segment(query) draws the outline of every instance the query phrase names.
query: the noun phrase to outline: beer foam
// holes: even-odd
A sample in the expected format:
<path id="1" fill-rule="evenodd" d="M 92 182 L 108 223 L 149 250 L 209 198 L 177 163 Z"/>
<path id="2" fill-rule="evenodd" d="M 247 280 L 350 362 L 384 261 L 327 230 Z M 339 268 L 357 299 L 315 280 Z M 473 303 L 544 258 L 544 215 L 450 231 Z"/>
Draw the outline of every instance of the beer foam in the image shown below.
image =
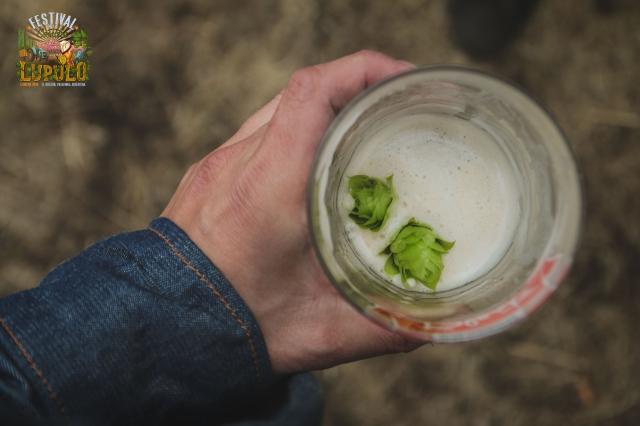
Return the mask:
<path id="1" fill-rule="evenodd" d="M 359 146 L 348 166 L 343 180 L 339 203 L 350 242 L 363 260 L 367 263 L 383 278 L 395 285 L 402 287 L 399 275 L 392 278 L 383 273 L 386 256 L 379 254 L 398 230 L 412 217 L 431 226 L 444 239 L 455 242 L 455 246 L 443 258 L 445 266 L 436 291 L 450 290 L 468 283 L 490 271 L 502 258 L 511 244 L 520 215 L 517 189 L 513 167 L 497 142 L 487 133 L 469 121 L 451 117 L 435 115 L 416 115 L 397 119 L 377 132 Z M 354 203 L 348 191 L 348 176 L 364 174 L 381 178 L 392 175 L 397 196 L 390 208 L 388 220 L 380 231 L 376 232 L 360 228 L 347 216 Z M 410 279 L 408 285 L 412 290 L 430 292 L 425 286 Z"/>

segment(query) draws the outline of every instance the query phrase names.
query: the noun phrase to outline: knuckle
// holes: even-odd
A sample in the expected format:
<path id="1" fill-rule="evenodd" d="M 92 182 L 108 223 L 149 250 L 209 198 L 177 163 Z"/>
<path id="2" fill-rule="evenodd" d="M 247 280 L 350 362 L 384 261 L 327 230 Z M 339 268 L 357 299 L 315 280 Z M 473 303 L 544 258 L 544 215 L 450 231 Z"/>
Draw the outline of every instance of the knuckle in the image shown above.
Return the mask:
<path id="1" fill-rule="evenodd" d="M 307 100 L 314 93 L 318 83 L 319 73 L 319 69 L 314 66 L 298 70 L 293 73 L 288 83 L 286 91 L 289 96 L 298 101 L 303 102 Z"/>
<path id="2" fill-rule="evenodd" d="M 354 54 L 355 57 L 362 60 L 369 60 L 387 57 L 385 55 L 377 51 L 369 49 L 362 49 Z"/>
<path id="3" fill-rule="evenodd" d="M 232 150 L 230 149 L 232 146 L 220 148 L 209 154 L 197 163 L 190 167 L 190 171 L 193 175 L 193 183 L 196 190 L 201 190 L 215 183 L 220 175 L 222 170 L 229 166 L 231 159 Z"/>
<path id="4" fill-rule="evenodd" d="M 213 177 L 219 170 L 223 165 L 222 157 L 224 156 L 219 154 L 221 153 L 217 151 L 208 155 L 201 160 L 198 164 L 196 170 L 196 174 L 201 178 L 209 179 Z"/>

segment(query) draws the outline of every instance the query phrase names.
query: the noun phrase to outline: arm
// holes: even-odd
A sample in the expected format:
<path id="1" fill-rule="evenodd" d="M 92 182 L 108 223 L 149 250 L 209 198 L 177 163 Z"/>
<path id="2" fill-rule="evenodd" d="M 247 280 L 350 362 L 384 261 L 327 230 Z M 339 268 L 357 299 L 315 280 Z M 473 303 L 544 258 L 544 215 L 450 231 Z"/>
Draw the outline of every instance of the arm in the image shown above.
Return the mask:
<path id="1" fill-rule="evenodd" d="M 168 420 L 175 417 L 226 416 L 225 409 L 235 401 L 260 396 L 262 389 L 275 384 L 262 335 L 251 313 L 230 284 L 184 232 L 167 219 L 157 219 L 147 230 L 116 236 L 96 244 L 77 257 L 61 265 L 48 275 L 38 288 L 0 299 L 0 370 L 2 374 L 2 408 L 8 410 L 4 401 L 9 400 L 11 405 L 50 419 L 71 418 L 76 421 L 87 415 L 87 424 L 96 424 L 97 419 L 116 424 Z"/>
<path id="2" fill-rule="evenodd" d="M 296 72 L 282 93 L 248 120 L 231 139 L 189 169 L 160 219 L 143 231 L 117 236 L 99 243 L 52 271 L 38 288 L 0 300 L 0 370 L 3 380 L 0 396 L 9 403 L 4 406 L 50 419 L 105 419 L 105 423 L 133 423 L 190 418 L 215 418 L 218 424 L 244 404 L 241 414 L 258 411 L 258 404 L 291 408 L 290 413 L 301 407 L 291 383 L 306 392 L 301 399 L 317 400 L 317 391 L 298 376 L 286 382 L 280 379 L 295 373 L 322 368 L 363 357 L 415 348 L 417 344 L 383 329 L 358 314 L 337 293 L 321 271 L 309 242 L 304 205 L 306 181 L 318 141 L 338 110 L 367 85 L 411 66 L 376 53 L 364 52 Z M 318 418 L 318 404 L 304 412 Z M 273 420 L 287 410 L 269 414 Z"/>

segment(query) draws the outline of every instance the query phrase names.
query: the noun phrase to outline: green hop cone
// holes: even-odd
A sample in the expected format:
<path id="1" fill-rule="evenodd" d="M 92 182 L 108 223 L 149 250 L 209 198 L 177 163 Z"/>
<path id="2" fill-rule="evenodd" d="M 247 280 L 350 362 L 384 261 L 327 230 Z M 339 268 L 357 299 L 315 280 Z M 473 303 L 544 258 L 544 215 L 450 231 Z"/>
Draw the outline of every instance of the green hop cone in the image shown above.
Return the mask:
<path id="1" fill-rule="evenodd" d="M 384 268 L 385 273 L 391 276 L 401 274 L 401 279 L 404 284 L 408 278 L 413 278 L 430 289 L 435 290 L 444 266 L 442 257 L 454 246 L 454 242 L 449 242 L 439 237 L 429 225 L 418 222 L 412 218 L 407 224 L 402 227 L 382 253 L 389 255 Z"/>
<path id="2" fill-rule="evenodd" d="M 394 198 L 394 193 L 392 185 L 392 176 L 387 177 L 384 181 L 380 179 L 363 175 L 357 175 L 349 178 L 348 184 L 350 193 L 354 200 L 355 204 L 349 215 L 359 226 L 373 231 L 377 231 L 382 227 L 386 220 L 389 208 Z"/>

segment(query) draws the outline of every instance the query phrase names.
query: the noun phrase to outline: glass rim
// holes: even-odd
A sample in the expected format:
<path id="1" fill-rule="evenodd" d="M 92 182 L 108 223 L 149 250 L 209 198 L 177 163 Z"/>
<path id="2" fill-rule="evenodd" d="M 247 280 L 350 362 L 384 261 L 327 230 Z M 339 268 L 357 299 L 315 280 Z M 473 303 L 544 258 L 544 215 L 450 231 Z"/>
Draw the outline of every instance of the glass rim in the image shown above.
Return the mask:
<path id="1" fill-rule="evenodd" d="M 511 81 L 474 68 L 456 65 L 431 65 L 419 67 L 388 77 L 366 88 L 352 99 L 338 114 L 329 125 L 316 149 L 313 165 L 308 178 L 306 200 L 306 212 L 311 239 L 315 254 L 325 274 L 335 289 L 359 312 L 374 322 L 388 329 L 426 341 L 437 342 L 454 342 L 474 340 L 496 334 L 520 322 L 541 306 L 544 302 L 557 288 L 568 272 L 572 263 L 574 254 L 580 242 L 586 214 L 583 201 L 584 187 L 582 176 L 578 167 L 575 153 L 565 133 L 559 125 L 555 116 L 543 103 L 521 86 Z M 440 72 L 472 76 L 493 82 L 516 94 L 520 95 L 539 111 L 557 133 L 570 159 L 576 176 L 578 209 L 576 233 L 568 251 L 571 257 L 553 256 L 547 257 L 555 232 L 554 228 L 535 267 L 522 284 L 510 297 L 497 303 L 489 309 L 475 314 L 471 318 L 459 320 L 419 321 L 405 317 L 375 305 L 370 300 L 367 305 L 357 303 L 337 281 L 325 259 L 318 240 L 320 232 L 314 217 L 314 207 L 317 200 L 316 182 L 319 175 L 320 159 L 328 142 L 334 138 L 339 126 L 347 116 L 353 113 L 373 93 L 400 80 L 421 74 L 426 75 Z"/>

